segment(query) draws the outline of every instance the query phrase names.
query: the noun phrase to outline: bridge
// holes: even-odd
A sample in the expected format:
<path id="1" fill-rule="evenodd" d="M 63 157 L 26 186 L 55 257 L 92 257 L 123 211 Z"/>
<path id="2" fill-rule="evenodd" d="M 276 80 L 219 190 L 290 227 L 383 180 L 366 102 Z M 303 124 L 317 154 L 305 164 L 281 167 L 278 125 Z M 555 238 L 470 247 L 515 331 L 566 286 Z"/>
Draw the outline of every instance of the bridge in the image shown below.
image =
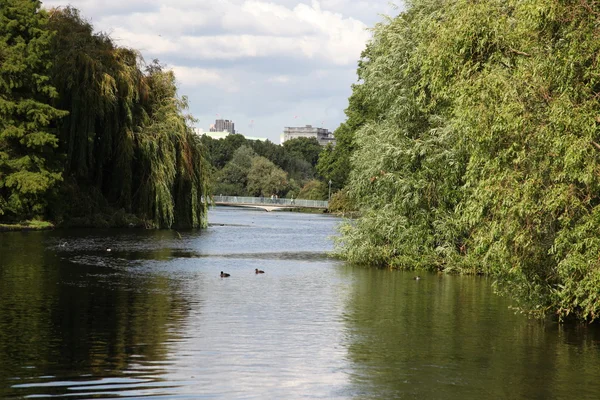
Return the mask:
<path id="1" fill-rule="evenodd" d="M 325 210 L 328 209 L 328 201 L 307 200 L 301 199 L 285 199 L 283 198 L 273 199 L 266 197 L 253 197 L 231 196 L 213 196 L 213 200 L 214 204 L 219 205 L 247 207 L 263 209 L 267 211 L 271 211 L 287 209 L 306 208 L 312 208 Z"/>

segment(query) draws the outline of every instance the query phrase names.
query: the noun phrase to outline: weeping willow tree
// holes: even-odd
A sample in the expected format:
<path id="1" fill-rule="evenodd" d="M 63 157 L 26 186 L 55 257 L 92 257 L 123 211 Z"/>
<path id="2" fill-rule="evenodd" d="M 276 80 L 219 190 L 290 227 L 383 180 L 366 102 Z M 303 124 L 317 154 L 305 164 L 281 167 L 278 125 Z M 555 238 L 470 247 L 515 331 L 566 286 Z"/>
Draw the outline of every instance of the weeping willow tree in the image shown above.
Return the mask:
<path id="1" fill-rule="evenodd" d="M 464 50 L 459 71 L 461 75 L 454 86 L 461 96 L 457 96 L 455 126 L 466 134 L 470 142 L 470 163 L 465 177 L 471 191 L 461 209 L 461 219 L 471 231 L 469 254 L 484 261 L 485 269 L 495 277 L 499 291 L 513 296 L 523 310 L 538 316 L 553 313 L 564 319 L 571 316 L 591 321 L 600 317 L 600 175 L 599 91 L 600 33 L 600 3 L 584 1 L 493 1 L 477 4 L 459 3 L 445 28 L 446 45 Z M 451 25 L 460 18 L 464 22 L 477 21 L 475 29 Z M 455 60 L 457 56 L 446 50 L 439 59 Z"/>
<path id="2" fill-rule="evenodd" d="M 144 116 L 142 133 L 136 138 L 139 151 L 139 175 L 143 176 L 139 190 L 138 206 L 141 211 L 160 226 L 171 226 L 174 222 L 178 226 L 200 226 L 205 210 L 200 198 L 208 193 L 205 173 L 209 168 L 203 157 L 201 143 L 188 125 L 192 118 L 183 114 L 187 106 L 187 99 L 176 97 L 175 75 L 170 71 L 165 71 L 156 62 L 147 69 L 146 81 L 149 89 L 148 103 L 150 107 Z"/>
<path id="3" fill-rule="evenodd" d="M 84 205 L 78 209 L 73 208 L 65 218 L 110 210 L 122 209 L 139 217 L 155 227 L 197 227 L 205 225 L 206 205 L 202 200 L 207 191 L 207 169 L 201 144 L 190 128 L 191 117 L 186 115 L 187 102 L 185 98 L 178 98 L 174 74 L 163 69 L 157 61 L 145 67 L 139 53 L 133 50 L 116 46 L 107 35 L 93 32 L 93 27 L 80 17 L 77 9 L 68 8 L 51 10 L 50 29 L 57 31 L 52 48 L 54 59 L 52 79 L 59 93 L 57 107 L 69 111 L 69 116 L 61 121 L 59 131 L 61 149 L 65 155 L 64 165 L 67 182 L 65 186 L 70 194 L 85 193 L 79 200 Z"/>
<path id="4" fill-rule="evenodd" d="M 425 61 L 416 56 L 419 44 L 425 42 L 429 32 L 422 26 L 444 15 L 443 1 L 416 3 L 409 11 L 376 26 L 373 39 L 363 54 L 358 72 L 362 83 L 355 86 L 349 109 L 353 109 L 353 100 L 360 99 L 367 119 L 355 132 L 355 149 L 348 188 L 363 216 L 359 220 L 344 226 L 341 251 L 343 256 L 355 262 L 402 268 L 449 268 L 448 260 L 459 254 L 464 240 L 464 234 L 456 221 L 454 211 L 461 198 L 466 156 L 460 144 L 460 138 L 450 124 L 451 111 L 448 100 L 437 99 L 426 93 L 420 95 L 419 89 L 424 79 Z"/>
<path id="5" fill-rule="evenodd" d="M 341 254 L 352 261 L 408 268 L 414 267 L 491 274 L 498 292 L 512 296 L 521 311 L 539 317 L 551 314 L 561 319 L 572 317 L 589 321 L 597 320 L 600 312 L 600 141 L 600 73 L 600 4 L 585 0 L 415 0 L 408 3 L 406 12 L 377 26 L 358 69 L 362 83 L 354 89 L 362 92 L 376 114 L 354 132 L 356 146 L 349 186 L 351 195 L 360 206 L 364 218 L 343 228 Z"/>

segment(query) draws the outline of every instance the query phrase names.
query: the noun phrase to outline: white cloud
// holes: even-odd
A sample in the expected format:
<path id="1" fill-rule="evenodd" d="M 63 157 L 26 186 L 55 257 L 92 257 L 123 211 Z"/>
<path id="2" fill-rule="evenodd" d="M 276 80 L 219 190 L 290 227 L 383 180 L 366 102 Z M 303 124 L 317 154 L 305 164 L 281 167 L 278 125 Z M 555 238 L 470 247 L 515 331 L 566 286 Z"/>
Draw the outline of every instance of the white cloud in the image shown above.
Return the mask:
<path id="1" fill-rule="evenodd" d="M 290 81 L 290 77 L 285 75 L 279 75 L 270 78 L 266 81 L 273 83 L 277 83 L 284 84 L 289 82 Z"/>
<path id="2" fill-rule="evenodd" d="M 369 37 L 366 25 L 355 19 L 345 17 L 341 14 L 323 10 L 316 0 L 310 5 L 301 3 L 292 8 L 257 0 L 248 0 L 238 6 L 228 2 L 216 3 L 211 7 L 199 6 L 192 10 L 176 8 L 172 5 L 162 6 L 157 11 L 137 12 L 126 17 L 110 16 L 101 19 L 98 24 L 124 45 L 142 49 L 158 56 L 179 54 L 194 60 L 234 60 L 259 57 L 281 57 L 319 59 L 334 65 L 354 65 Z"/>
<path id="3" fill-rule="evenodd" d="M 138 49 L 146 60 L 157 58 L 175 71 L 182 95 L 189 95 L 191 113 L 201 118 L 201 127 L 207 128 L 217 113 L 226 119 L 239 118 L 235 125 L 246 126 L 246 120 L 261 118 L 254 128 L 256 136 L 266 136 L 277 142 L 282 127 L 294 123 L 294 115 L 303 114 L 303 123 L 323 123 L 332 130 L 342 121 L 351 85 L 355 80 L 356 63 L 370 35 L 367 28 L 380 18 L 376 15 L 390 9 L 386 0 L 120 0 L 49 0 L 44 2 L 45 7 L 71 4 L 80 10 L 83 17 L 90 20 L 96 30 L 107 32 L 120 45 Z"/>
<path id="4" fill-rule="evenodd" d="M 230 76 L 226 76 L 222 72 L 215 70 L 194 67 L 180 66 L 172 66 L 171 68 L 174 72 L 178 82 L 188 87 L 198 88 L 196 87 L 210 86 L 219 88 L 228 92 L 235 92 L 238 90 L 238 86 Z"/>

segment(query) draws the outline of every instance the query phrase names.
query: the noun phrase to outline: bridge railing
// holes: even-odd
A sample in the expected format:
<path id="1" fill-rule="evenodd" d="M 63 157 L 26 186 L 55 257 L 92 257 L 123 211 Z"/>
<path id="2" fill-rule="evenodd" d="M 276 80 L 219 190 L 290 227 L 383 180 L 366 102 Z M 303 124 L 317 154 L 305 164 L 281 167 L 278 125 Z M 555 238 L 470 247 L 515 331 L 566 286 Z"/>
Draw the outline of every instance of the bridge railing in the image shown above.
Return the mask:
<path id="1" fill-rule="evenodd" d="M 213 202 L 218 203 L 245 204 L 268 205 L 292 206 L 312 208 L 317 208 L 328 209 L 328 201 L 309 200 L 299 199 L 290 199 L 284 198 L 272 199 L 269 197 L 254 197 L 232 196 L 213 196 Z"/>

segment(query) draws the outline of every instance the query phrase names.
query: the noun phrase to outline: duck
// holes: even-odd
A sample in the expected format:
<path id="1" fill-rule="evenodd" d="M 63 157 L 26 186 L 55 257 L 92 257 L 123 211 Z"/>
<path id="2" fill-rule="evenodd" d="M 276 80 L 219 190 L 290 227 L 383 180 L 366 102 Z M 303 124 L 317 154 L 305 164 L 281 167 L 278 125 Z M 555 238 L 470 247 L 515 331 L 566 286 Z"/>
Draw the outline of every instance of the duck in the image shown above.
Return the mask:
<path id="1" fill-rule="evenodd" d="M 416 280 L 420 280 L 421 278 L 421 277 L 417 275 L 418 276 L 416 276 L 412 279 Z"/>
<path id="2" fill-rule="evenodd" d="M 263 270 L 255 269 L 255 273 L 257 274 L 261 274 L 265 272 Z"/>
<path id="3" fill-rule="evenodd" d="M 229 273 L 225 273 L 222 271 L 221 270 L 220 277 L 230 277 L 230 274 Z"/>

